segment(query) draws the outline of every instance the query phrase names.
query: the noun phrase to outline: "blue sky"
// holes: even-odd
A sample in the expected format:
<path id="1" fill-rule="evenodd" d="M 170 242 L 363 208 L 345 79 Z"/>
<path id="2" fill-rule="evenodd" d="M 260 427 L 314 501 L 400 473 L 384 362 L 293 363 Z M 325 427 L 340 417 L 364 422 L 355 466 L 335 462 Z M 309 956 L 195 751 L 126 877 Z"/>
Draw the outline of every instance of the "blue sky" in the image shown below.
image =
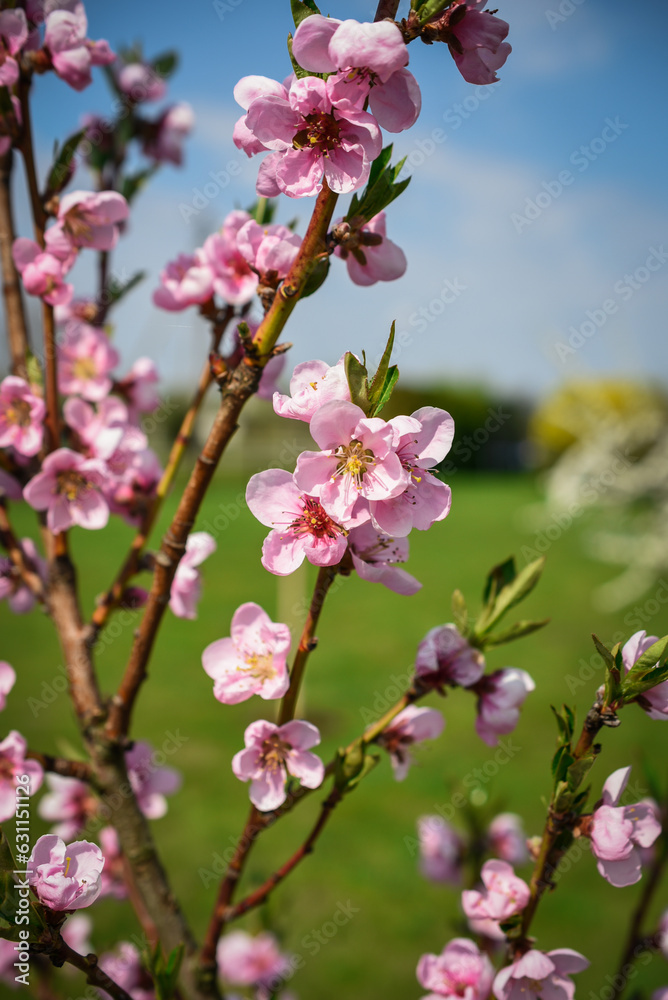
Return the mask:
<path id="1" fill-rule="evenodd" d="M 500 0 L 499 15 L 509 22 L 512 53 L 493 88 L 474 88 L 461 79 L 445 47 L 411 44 L 411 67 L 422 88 L 423 112 L 412 130 L 393 137 L 397 154 L 409 154 L 413 183 L 388 212 L 388 235 L 405 249 L 410 267 L 402 280 L 365 289 L 353 286 L 337 260 L 323 291 L 298 307 L 285 336 L 294 343 L 291 363 L 317 356 L 333 362 L 347 349 L 377 354 L 394 319 L 403 338 L 397 359 L 404 376 L 484 381 L 497 387 L 536 394 L 569 377 L 599 373 L 662 377 L 668 372 L 665 320 L 668 279 L 668 195 L 665 180 L 665 40 L 668 34 L 668 7 L 595 0 Z M 141 39 L 148 57 L 175 46 L 182 62 L 170 85 L 169 99 L 189 101 L 198 119 L 182 170 L 166 167 L 137 201 L 130 231 L 115 253 L 114 266 L 121 275 L 145 267 L 150 277 L 117 314 L 116 339 L 127 364 L 142 353 L 154 353 L 167 380 L 175 383 L 198 370 L 207 340 L 194 313 L 160 314 L 149 301 L 163 263 L 202 242 L 230 209 L 250 203 L 259 159 L 249 160 L 231 143 L 231 130 L 239 112 L 231 93 L 238 78 L 252 72 L 282 78 L 290 71 L 284 42 L 291 25 L 288 0 L 194 0 L 187 6 L 173 0 L 153 4 L 88 2 L 89 37 L 106 37 L 113 47 Z M 37 80 L 34 113 L 41 163 L 47 164 L 54 139 L 72 133 L 85 110 L 109 113 L 110 98 L 101 79 L 80 95 L 52 77 Z M 230 163 L 238 174 L 194 217 L 184 222 L 183 209 L 216 173 L 224 179 Z M 341 18 L 372 19 L 376 4 L 363 0 L 338 0 L 322 11 Z M 298 216 L 303 233 L 310 203 L 285 198 L 278 211 L 281 222 Z M 84 294 L 89 270 L 77 270 Z M 87 187 L 83 170 L 75 184 Z"/>

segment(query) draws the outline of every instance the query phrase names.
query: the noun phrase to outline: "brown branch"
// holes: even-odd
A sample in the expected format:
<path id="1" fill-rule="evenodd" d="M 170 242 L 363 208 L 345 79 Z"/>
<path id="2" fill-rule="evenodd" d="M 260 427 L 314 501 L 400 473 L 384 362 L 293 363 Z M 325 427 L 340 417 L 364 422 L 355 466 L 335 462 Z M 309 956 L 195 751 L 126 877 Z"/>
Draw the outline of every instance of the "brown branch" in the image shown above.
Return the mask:
<path id="1" fill-rule="evenodd" d="M 97 956 L 93 954 L 82 956 L 69 946 L 61 937 L 55 949 L 48 952 L 49 957 L 55 966 L 60 967 L 65 961 L 86 974 L 86 981 L 91 985 L 103 989 L 116 1000 L 132 1000 L 131 995 L 109 977 L 99 966 Z"/>
<path id="2" fill-rule="evenodd" d="M 29 346 L 29 336 L 19 276 L 13 260 L 12 249 L 16 234 L 13 218 L 11 195 L 11 175 L 13 163 L 13 152 L 10 148 L 0 159 L 0 259 L 3 277 L 3 295 L 7 325 L 9 347 L 12 360 L 12 372 L 24 378 L 27 378 L 26 355 Z"/>
<path id="3" fill-rule="evenodd" d="M 295 656 L 290 676 L 290 686 L 283 699 L 280 707 L 278 725 L 282 725 L 294 718 L 298 695 L 308 659 L 311 652 L 316 648 L 317 640 L 314 634 L 324 602 L 328 592 L 338 573 L 338 566 L 321 566 L 318 573 L 307 617 Z"/>
<path id="4" fill-rule="evenodd" d="M 91 766 L 88 762 L 71 760 L 57 757 L 37 751 L 28 749 L 25 756 L 40 763 L 45 771 L 72 778 L 89 783 L 93 781 L 93 774 Z"/>
<path id="5" fill-rule="evenodd" d="M 42 603 L 46 600 L 43 583 L 33 563 L 26 555 L 11 526 L 4 497 L 0 497 L 0 543 L 4 548 L 22 580 L 36 599 Z"/>
<path id="6" fill-rule="evenodd" d="M 22 116 L 22 128 L 21 137 L 18 145 L 23 157 L 32 211 L 35 240 L 43 249 L 44 245 L 44 233 L 47 217 L 39 190 L 35 163 L 31 120 L 30 101 L 29 101 L 31 81 L 30 77 L 22 72 L 19 81 L 18 89 Z"/>
<path id="7" fill-rule="evenodd" d="M 396 16 L 399 5 L 399 0 L 379 0 L 377 10 L 374 18 L 374 22 L 380 21 L 387 18 L 394 20 Z"/>

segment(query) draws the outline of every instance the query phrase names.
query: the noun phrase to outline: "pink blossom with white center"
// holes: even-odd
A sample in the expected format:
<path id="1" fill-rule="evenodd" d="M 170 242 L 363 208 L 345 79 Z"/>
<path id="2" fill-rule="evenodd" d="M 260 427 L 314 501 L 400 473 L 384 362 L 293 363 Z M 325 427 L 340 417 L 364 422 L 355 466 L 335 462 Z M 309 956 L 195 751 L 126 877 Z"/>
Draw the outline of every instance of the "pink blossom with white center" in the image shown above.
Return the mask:
<path id="1" fill-rule="evenodd" d="M 170 311 L 181 311 L 192 305 L 201 304 L 210 300 L 213 295 L 213 273 L 202 249 L 198 249 L 191 254 L 181 254 L 173 261 L 169 262 L 160 274 L 160 285 L 153 293 L 152 300 L 157 307 Z"/>
<path id="2" fill-rule="evenodd" d="M 487 1000 L 494 975 L 494 971 L 488 956 L 480 951 L 474 942 L 463 938 L 457 938 L 448 943 L 440 955 L 424 954 L 418 963 L 416 975 L 420 984 L 432 992 L 422 1000 L 436 1000 L 440 997 L 459 998 L 463 1000 Z"/>
<path id="3" fill-rule="evenodd" d="M 663 681 L 637 698 L 637 702 L 652 719 L 659 720 L 668 720 L 668 681 Z M 631 669 L 641 656 L 659 639 L 655 636 L 649 636 L 643 630 L 636 633 L 627 641 L 622 650 L 622 658 L 627 672 Z"/>
<path id="4" fill-rule="evenodd" d="M 281 192 L 291 197 L 314 196 L 321 190 L 323 175 L 331 190 L 340 194 L 349 193 L 364 185 L 368 178 L 371 164 L 381 151 L 381 133 L 374 116 L 360 110 L 342 110 L 332 103 L 324 80 L 310 76 L 292 82 L 286 98 L 277 95 L 259 96 L 250 105 L 244 123 L 247 132 L 262 145 L 274 151 L 263 161 L 256 187 L 258 195 L 273 197 Z M 248 152 L 253 145 L 245 140 L 243 147 Z"/>
<path id="5" fill-rule="evenodd" d="M 511 46 L 504 41 L 509 31 L 509 25 L 484 9 L 488 0 L 457 0 L 445 12 L 428 23 L 428 28 L 433 28 L 437 39 L 446 42 L 461 74 L 469 84 L 484 85 L 497 81 L 496 71 L 504 64 L 511 51 Z"/>
<path id="6" fill-rule="evenodd" d="M 0 661 L 0 712 L 6 707 L 6 699 L 15 684 L 16 678 L 16 673 L 10 664 L 5 661 Z"/>
<path id="7" fill-rule="evenodd" d="M 652 993 L 651 1000 L 668 1000 L 668 986 L 659 988 Z"/>
<path id="8" fill-rule="evenodd" d="M 125 198 L 119 193 L 112 191 L 93 192 L 78 190 L 64 195 L 60 200 L 56 225 L 73 247 L 80 248 L 86 247 L 98 250 L 106 251 L 114 248 L 119 238 L 119 224 L 125 221 L 129 214 L 129 207 Z"/>
<path id="9" fill-rule="evenodd" d="M 4 495 L 7 499 L 14 500 L 21 500 L 23 495 L 22 488 L 15 478 L 0 468 L 0 495 Z"/>
<path id="10" fill-rule="evenodd" d="M 136 104 L 161 100 L 165 95 L 167 87 L 165 81 L 152 66 L 141 62 L 132 62 L 124 65 L 116 75 L 116 81 L 121 92 L 125 94 Z"/>
<path id="11" fill-rule="evenodd" d="M 254 271 L 258 273 L 262 284 L 272 284 L 286 277 L 302 243 L 302 238 L 285 226 L 277 224 L 260 225 L 253 219 L 248 219 L 237 232 L 237 245 L 239 250 Z"/>
<path id="12" fill-rule="evenodd" d="M 649 848 L 661 834 L 661 826 L 648 803 L 639 802 L 629 806 L 617 806 L 630 776 L 631 766 L 614 771 L 604 783 L 602 804 L 594 811 L 589 832 L 592 851 L 597 860 L 597 866 L 600 873 L 612 886 L 621 887 L 633 884 L 641 879 L 641 858 L 637 848 Z"/>
<path id="13" fill-rule="evenodd" d="M 37 761 L 26 759 L 27 741 L 17 730 L 11 730 L 5 739 L 0 742 L 0 822 L 4 822 L 15 815 L 17 803 L 17 789 L 19 785 L 24 795 L 34 795 L 41 785 L 43 778 L 43 769 Z M 28 782 L 17 780 L 28 775 Z"/>
<path id="14" fill-rule="evenodd" d="M 346 261 L 349 276 L 356 285 L 369 286 L 380 281 L 389 281 L 398 279 L 405 273 L 407 265 L 406 257 L 400 247 L 386 237 L 385 211 L 381 211 L 368 222 L 364 222 L 358 227 L 349 227 L 350 231 L 335 248 L 335 255 Z M 346 225 L 340 222 L 338 226 L 343 233 Z"/>
<path id="15" fill-rule="evenodd" d="M 515 962 L 499 971 L 494 980 L 493 992 L 497 1000 L 540 1000 L 573 1000 L 575 992 L 575 985 L 570 978 L 572 974 L 582 971 L 588 967 L 590 963 L 583 955 L 571 949 L 556 949 L 546 953 L 531 949 Z"/>
<path id="16" fill-rule="evenodd" d="M 354 567 L 360 578 L 375 583 L 380 583 L 397 594 L 412 595 L 422 588 L 422 584 L 408 572 L 398 567 L 398 563 L 406 562 L 409 554 L 409 544 L 406 538 L 395 539 L 376 531 L 371 524 L 367 522 L 350 530 L 348 542 Z"/>
<path id="17" fill-rule="evenodd" d="M 92 82 L 91 67 L 107 65 L 113 62 L 116 57 L 105 40 L 91 41 L 86 37 L 87 27 L 87 20 L 83 3 L 76 3 L 72 10 L 54 10 L 46 15 L 44 44 L 51 56 L 53 67 L 57 75 L 77 91 L 81 91 Z"/>
<path id="18" fill-rule="evenodd" d="M 262 564 L 268 571 L 280 576 L 288 575 L 298 568 L 306 557 L 313 565 L 324 566 L 336 565 L 343 557 L 347 548 L 347 532 L 326 513 L 318 499 L 299 490 L 292 475 L 285 470 L 271 469 L 252 476 L 246 491 L 246 501 L 252 513 L 259 521 L 272 529 L 263 544 Z"/>
<path id="19" fill-rule="evenodd" d="M 340 524 L 350 521 L 356 503 L 360 498 L 365 501 L 389 499 L 402 493 L 409 484 L 409 477 L 394 449 L 394 427 L 380 418 L 367 418 L 361 408 L 350 402 L 335 400 L 320 406 L 309 423 L 311 435 L 322 450 L 318 452 L 303 451 L 298 458 L 295 473 L 295 481 L 300 490 L 311 496 L 317 497 L 328 514 Z M 368 514 L 361 519 L 368 520 Z"/>
<path id="20" fill-rule="evenodd" d="M 36 601 L 34 594 L 26 584 L 19 569 L 10 557 L 0 556 L 0 601 L 7 600 L 10 610 L 15 614 L 26 614 L 32 609 Z M 31 568 L 36 571 L 43 583 L 46 583 L 47 573 L 47 565 L 38 553 L 33 541 L 29 538 L 24 538 L 20 544 L 25 560 Z"/>
<path id="21" fill-rule="evenodd" d="M 21 275 L 25 289 L 28 294 L 43 298 L 46 303 L 56 306 L 69 302 L 73 293 L 73 286 L 63 281 L 68 268 L 63 261 L 47 250 L 42 250 L 34 241 L 20 236 L 12 244 L 12 254 L 15 265 Z"/>
<path id="22" fill-rule="evenodd" d="M 7 376 L 0 384 L 0 447 L 12 447 L 20 454 L 26 456 L 36 455 L 41 448 L 43 435 L 42 423 L 45 413 L 45 405 L 42 398 L 34 394 L 29 383 L 19 376 Z"/>
<path id="23" fill-rule="evenodd" d="M 28 880 L 41 903 L 50 909 L 58 911 L 79 909 L 92 904 L 100 893 L 100 875 L 106 861 L 99 847 L 86 841 L 75 842 L 67 846 L 62 839 L 52 834 L 39 837 L 34 847 L 28 865 Z"/>
<path id="24" fill-rule="evenodd" d="M 280 951 L 277 939 L 268 930 L 253 936 L 242 930 L 228 932 L 219 940 L 216 955 L 219 974 L 226 981 L 236 986 L 269 986 L 289 972 L 291 965 L 289 958 Z"/>
<path id="25" fill-rule="evenodd" d="M 87 783 L 74 778 L 50 773 L 46 775 L 47 794 L 43 796 L 39 804 L 38 811 L 41 818 L 57 824 L 50 832 L 67 841 L 75 837 L 85 828 L 89 820 L 97 814 L 98 802 Z"/>
<path id="26" fill-rule="evenodd" d="M 107 896 L 112 896 L 117 899 L 125 899 L 128 894 L 125 879 L 125 867 L 117 833 L 113 827 L 108 826 L 101 829 L 99 835 L 100 843 L 105 859 L 105 866 L 101 876 L 101 882 L 100 897 Z"/>
<path id="27" fill-rule="evenodd" d="M 290 383 L 290 395 L 275 393 L 273 399 L 274 411 L 280 416 L 310 422 L 317 409 L 325 403 L 336 400 L 350 401 L 350 391 L 345 372 L 343 356 L 334 366 L 328 366 L 326 362 L 318 360 L 303 362 L 295 367 Z"/>
<path id="28" fill-rule="evenodd" d="M 28 38 L 28 29 L 25 12 L 19 8 L 14 10 L 6 9 L 0 12 L 0 85 L 10 87 L 17 82 L 19 75 L 19 67 L 17 61 L 14 57 L 18 54 Z"/>
<path id="29" fill-rule="evenodd" d="M 64 402 L 63 415 L 68 426 L 76 432 L 77 446 L 87 450 L 91 456 L 106 459 L 110 457 L 118 446 L 128 425 L 129 415 L 126 405 L 117 397 L 109 396 L 97 403 L 97 409 L 79 397 L 71 397 Z M 147 446 L 145 436 L 141 447 Z"/>
<path id="30" fill-rule="evenodd" d="M 490 859 L 482 866 L 481 877 L 485 891 L 465 890 L 462 894 L 462 905 L 465 915 L 470 919 L 488 919 L 503 921 L 520 912 L 526 907 L 530 897 L 530 887 L 521 879 L 515 875 L 512 866 L 506 862 L 498 859 Z"/>
<path id="31" fill-rule="evenodd" d="M 327 91 L 333 103 L 342 108 L 361 110 L 368 98 L 371 111 L 381 126 L 392 132 L 398 132 L 410 127 L 418 117 L 421 106 L 420 89 L 414 77 L 405 67 L 409 61 L 408 50 L 398 26 L 388 20 L 372 23 L 360 23 L 351 19 L 343 22 L 315 14 L 303 20 L 295 33 L 293 41 L 293 54 L 300 66 L 313 72 L 331 74 L 327 81 Z"/>
<path id="32" fill-rule="evenodd" d="M 190 534 L 187 540 L 185 553 L 178 565 L 171 587 L 169 606 L 173 614 L 180 618 L 195 619 L 197 615 L 197 604 L 201 591 L 201 575 L 198 566 L 210 555 L 216 550 L 216 543 L 213 537 L 206 532 L 196 532 Z"/>
<path id="33" fill-rule="evenodd" d="M 116 389 L 128 402 L 130 406 L 130 418 L 136 420 L 139 414 L 153 412 L 160 404 L 160 396 L 156 387 L 159 382 L 159 374 L 155 363 L 150 357 L 139 357 L 132 365 L 129 371 L 117 384 Z"/>
<path id="34" fill-rule="evenodd" d="M 390 755 L 394 776 L 397 781 L 404 780 L 413 761 L 410 746 L 440 736 L 445 726 L 445 720 L 440 712 L 431 708 L 410 705 L 399 713 L 384 731 L 377 741 L 379 745 L 384 747 Z"/>
<path id="35" fill-rule="evenodd" d="M 418 646 L 415 665 L 416 675 L 424 683 L 435 687 L 442 691 L 445 685 L 468 687 L 478 682 L 484 673 L 485 665 L 484 657 L 480 651 L 472 647 L 460 633 L 454 624 L 450 623 L 432 628 Z"/>
<path id="36" fill-rule="evenodd" d="M 61 935 L 63 939 L 74 951 L 81 955 L 86 955 L 94 951 L 90 938 L 93 927 L 92 922 L 88 916 L 81 913 L 70 915 L 61 929 Z"/>
<path id="37" fill-rule="evenodd" d="M 464 841 L 458 832 L 439 815 L 419 817 L 417 824 L 420 854 L 420 870 L 424 877 L 431 881 L 450 884 L 456 886 L 460 885 L 462 880 L 462 864 L 465 848 Z"/>
<path id="38" fill-rule="evenodd" d="M 265 700 L 282 697 L 288 689 L 289 679 L 286 661 L 291 642 L 290 630 L 287 625 L 273 622 L 259 605 L 249 602 L 240 606 L 233 615 L 231 626 L 231 636 L 218 640 L 206 647 L 202 654 L 202 664 L 205 671 L 214 681 L 214 696 L 223 704 L 236 704 L 258 694 Z"/>
<path id="39" fill-rule="evenodd" d="M 425 531 L 434 523 L 444 519 L 450 511 L 451 501 L 451 492 L 449 487 L 430 472 L 429 468 L 441 462 L 449 450 L 454 436 L 454 421 L 446 411 L 433 407 L 423 407 L 409 416 L 399 416 L 389 421 L 395 432 L 394 448 L 409 479 L 408 488 L 398 496 L 385 500 L 370 502 L 369 507 L 372 522 L 380 531 L 397 536 L 405 536 L 414 528 Z"/>
<path id="40" fill-rule="evenodd" d="M 258 275 L 254 272 L 239 246 L 238 239 L 239 232 L 251 218 L 246 211 L 236 210 L 227 215 L 219 232 L 208 237 L 204 244 L 203 255 L 213 274 L 213 286 L 216 293 L 231 305 L 244 305 L 251 301 L 258 285 Z"/>
<path id="41" fill-rule="evenodd" d="M 286 785 L 289 774 L 298 779 L 302 785 L 311 789 L 319 787 L 324 777 L 324 766 L 319 757 L 309 751 L 321 741 L 318 729 L 310 723 L 302 720 L 293 720 L 280 727 L 266 720 L 258 720 L 246 728 L 244 735 L 245 749 L 238 752 L 232 760 L 232 771 L 242 781 L 251 781 L 250 800 L 260 811 L 270 811 L 279 807 L 286 799 Z"/>
<path id="42" fill-rule="evenodd" d="M 492 747 L 497 745 L 499 736 L 512 732 L 518 723 L 520 707 L 529 693 L 535 689 L 535 683 L 526 671 L 515 668 L 507 668 L 495 672 L 480 679 L 472 688 L 478 695 L 476 730 L 481 739 Z"/>
<path id="43" fill-rule="evenodd" d="M 159 163 L 168 162 L 180 167 L 183 161 L 183 142 L 192 130 L 195 122 L 195 116 L 192 108 L 187 102 L 180 102 L 168 108 L 157 120 L 152 123 L 144 140 L 142 149 L 145 156 Z"/>
<path id="44" fill-rule="evenodd" d="M 148 741 L 137 741 L 132 748 L 125 753 L 125 760 L 129 781 L 136 796 L 139 807 L 148 819 L 159 819 L 167 813 L 166 795 L 174 794 L 180 787 L 182 780 L 180 772 L 172 768 L 158 766 L 155 761 L 156 753 Z"/>
<path id="45" fill-rule="evenodd" d="M 65 333 L 58 347 L 58 383 L 60 392 L 66 395 L 80 395 L 89 401 L 98 402 L 107 396 L 112 386 L 111 372 L 119 362 L 119 356 L 116 350 L 112 347 L 106 334 L 98 328 L 71 320 L 65 328 Z"/>
<path id="46" fill-rule="evenodd" d="M 155 991 L 153 981 L 148 972 L 143 968 L 140 954 L 135 945 L 128 942 L 120 941 L 114 952 L 105 953 L 100 957 L 99 966 L 115 983 L 123 989 L 135 1000 L 155 1000 Z"/>
<path id="47" fill-rule="evenodd" d="M 101 491 L 105 481 L 106 471 L 103 463 L 95 459 L 87 459 L 67 448 L 60 448 L 50 454 L 43 462 L 42 471 L 30 480 L 24 490 L 24 498 L 35 510 L 47 510 L 47 525 L 52 532 L 59 533 L 76 525 L 92 530 L 106 527 L 109 515 L 109 507 Z"/>
<path id="48" fill-rule="evenodd" d="M 497 857 L 511 864 L 522 864 L 529 860 L 529 855 L 526 843 L 526 835 L 522 825 L 521 817 L 512 813 L 502 813 L 495 817 L 488 828 L 487 835 L 490 851 Z"/>

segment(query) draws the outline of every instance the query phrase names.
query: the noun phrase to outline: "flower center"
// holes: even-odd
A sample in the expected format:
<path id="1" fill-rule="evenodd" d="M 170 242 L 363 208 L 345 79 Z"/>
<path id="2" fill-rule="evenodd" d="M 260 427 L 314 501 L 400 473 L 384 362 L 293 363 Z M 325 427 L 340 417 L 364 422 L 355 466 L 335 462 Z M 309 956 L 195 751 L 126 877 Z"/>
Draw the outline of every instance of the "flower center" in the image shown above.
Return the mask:
<path id="1" fill-rule="evenodd" d="M 73 364 L 72 368 L 74 376 L 79 379 L 86 380 L 93 378 L 97 375 L 97 368 L 93 358 L 78 358 Z"/>
<path id="2" fill-rule="evenodd" d="M 65 227 L 75 239 L 80 239 L 89 240 L 92 235 L 92 228 L 90 224 L 79 208 L 75 207 L 65 214 L 64 223 Z"/>
<path id="3" fill-rule="evenodd" d="M 291 745 L 280 738 L 279 734 L 273 734 L 263 741 L 260 762 L 260 766 L 271 771 L 279 770 L 282 766 L 288 754 L 292 749 Z"/>
<path id="4" fill-rule="evenodd" d="M 73 470 L 63 470 L 57 474 L 57 479 L 56 492 L 59 494 L 64 494 L 68 501 L 73 501 L 77 499 L 90 488 L 90 484 L 86 477 L 79 473 Z"/>
<path id="5" fill-rule="evenodd" d="M 376 543 L 369 546 L 358 553 L 362 560 L 371 564 L 378 563 L 392 564 L 404 562 L 405 560 L 393 538 L 386 535 L 379 534 Z"/>
<path id="6" fill-rule="evenodd" d="M 268 680 L 276 676 L 276 671 L 273 665 L 273 653 L 267 653 L 265 654 L 253 652 L 242 653 L 244 662 L 247 666 L 238 666 L 237 669 L 243 673 L 247 673 L 261 681 Z"/>
<path id="7" fill-rule="evenodd" d="M 13 781 L 14 775 L 14 765 L 12 761 L 6 757 L 0 757 L 0 779 Z"/>
<path id="8" fill-rule="evenodd" d="M 340 534 L 346 534 L 345 530 L 330 518 L 317 499 L 310 496 L 303 496 L 299 498 L 303 505 L 303 513 L 290 524 L 290 528 L 296 535 L 310 534 L 318 538 L 335 538 Z"/>
<path id="9" fill-rule="evenodd" d="M 5 412 L 5 417 L 9 423 L 16 424 L 21 427 L 26 427 L 30 425 L 31 421 L 31 408 L 29 403 L 23 399 L 14 399 Z"/>
<path id="10" fill-rule="evenodd" d="M 317 112 L 304 117 L 304 128 L 297 132 L 293 138 L 293 148 L 298 149 L 310 148 L 319 151 L 323 156 L 340 145 L 340 124 L 331 114 Z"/>
<path id="11" fill-rule="evenodd" d="M 349 445 L 339 445 L 335 452 L 335 456 L 339 461 L 337 466 L 336 475 L 350 475 L 355 481 L 356 489 L 361 490 L 363 477 L 369 466 L 375 465 L 375 458 L 372 451 L 364 448 L 363 443 L 353 438 Z"/>

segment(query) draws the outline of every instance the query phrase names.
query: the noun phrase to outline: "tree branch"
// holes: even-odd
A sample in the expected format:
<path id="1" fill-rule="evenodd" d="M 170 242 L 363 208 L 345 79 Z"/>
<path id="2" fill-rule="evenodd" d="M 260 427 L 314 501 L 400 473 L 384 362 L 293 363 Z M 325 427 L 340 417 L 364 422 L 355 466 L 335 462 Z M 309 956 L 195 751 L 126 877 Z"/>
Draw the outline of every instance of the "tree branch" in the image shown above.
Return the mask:
<path id="1" fill-rule="evenodd" d="M 7 325 L 9 347 L 12 360 L 12 372 L 24 378 L 27 378 L 26 356 L 29 345 L 29 337 L 19 276 L 13 261 L 12 248 L 16 235 L 13 217 L 11 197 L 11 177 L 13 162 L 13 152 L 10 148 L 0 159 L 0 259 L 3 277 L 3 295 Z"/>
<path id="2" fill-rule="evenodd" d="M 36 599 L 41 603 L 45 603 L 45 595 L 43 583 L 33 563 L 26 555 L 12 528 L 7 511 L 6 501 L 4 497 L 0 497 L 0 543 L 5 549 L 22 580 Z"/>
<path id="3" fill-rule="evenodd" d="M 48 952 L 49 958 L 58 967 L 67 962 L 84 973 L 89 984 L 104 990 L 116 1000 L 132 1000 L 131 995 L 109 977 L 98 965 L 98 957 L 93 954 L 82 956 L 69 946 L 61 937 L 54 951 Z"/>
<path id="4" fill-rule="evenodd" d="M 387 18 L 394 20 L 396 16 L 399 5 L 399 0 L 379 0 L 377 10 L 374 18 L 374 22 L 380 21 Z"/>
<path id="5" fill-rule="evenodd" d="M 88 762 L 82 761 L 75 761 L 63 758 L 55 757 L 51 755 L 28 749 L 26 753 L 26 758 L 38 761 L 45 771 L 68 777 L 74 778 L 87 783 L 91 783 L 93 779 L 93 774 L 91 766 Z"/>

